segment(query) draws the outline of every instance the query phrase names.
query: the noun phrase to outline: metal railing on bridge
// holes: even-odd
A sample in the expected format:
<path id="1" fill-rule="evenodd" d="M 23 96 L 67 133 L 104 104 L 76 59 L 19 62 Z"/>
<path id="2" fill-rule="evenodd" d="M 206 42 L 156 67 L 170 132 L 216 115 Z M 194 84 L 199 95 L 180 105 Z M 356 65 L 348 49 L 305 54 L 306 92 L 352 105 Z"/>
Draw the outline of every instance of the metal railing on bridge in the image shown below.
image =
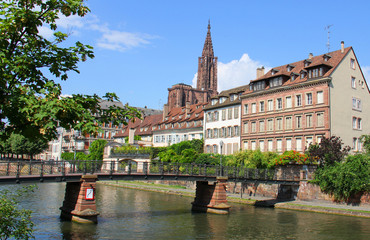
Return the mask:
<path id="1" fill-rule="evenodd" d="M 65 176 L 80 174 L 102 174 L 143 175 L 164 175 L 187 176 L 200 176 L 211 177 L 224 176 L 230 179 L 267 180 L 274 180 L 295 181 L 298 179 L 287 179 L 283 174 L 277 175 L 277 171 L 273 169 L 254 169 L 242 167 L 233 167 L 216 165 L 196 164 L 164 163 L 166 162 L 144 162 L 138 163 L 131 161 L 126 162 L 114 161 L 97 161 L 93 160 L 73 161 L 31 161 L 9 160 L 0 160 L 0 178 L 5 177 L 10 177 L 19 178 L 23 176 L 38 176 L 41 178 L 52 175 Z"/>

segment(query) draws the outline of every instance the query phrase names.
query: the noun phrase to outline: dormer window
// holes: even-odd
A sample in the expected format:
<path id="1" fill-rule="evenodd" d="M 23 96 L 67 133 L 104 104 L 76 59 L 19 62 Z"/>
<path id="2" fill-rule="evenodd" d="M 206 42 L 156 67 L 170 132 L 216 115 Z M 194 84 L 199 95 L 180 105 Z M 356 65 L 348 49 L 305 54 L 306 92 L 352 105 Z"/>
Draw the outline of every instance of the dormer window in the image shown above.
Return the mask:
<path id="1" fill-rule="evenodd" d="M 326 54 L 324 54 L 323 57 L 324 61 L 328 61 L 331 57 L 330 55 Z"/>
<path id="2" fill-rule="evenodd" d="M 272 69 L 271 71 L 271 75 L 275 75 L 278 71 L 277 69 Z"/>
<path id="3" fill-rule="evenodd" d="M 298 74 L 293 72 L 291 75 L 291 81 L 293 81 L 300 75 Z"/>
<path id="4" fill-rule="evenodd" d="M 307 71 L 303 70 L 300 72 L 300 78 L 302 79 L 306 77 Z"/>
<path id="5" fill-rule="evenodd" d="M 226 101 L 226 97 L 221 97 L 219 101 L 221 102 L 219 103 L 222 103 Z"/>
<path id="6" fill-rule="evenodd" d="M 217 104 L 218 100 L 219 99 L 212 99 L 212 103 L 210 104 L 214 105 Z"/>
<path id="7" fill-rule="evenodd" d="M 259 82 L 255 82 L 253 85 L 253 90 L 256 91 L 261 90 L 265 88 L 265 81 L 257 81 Z"/>
<path id="8" fill-rule="evenodd" d="M 304 61 L 304 67 L 308 67 L 311 63 L 312 61 L 308 59 L 307 59 L 305 60 Z"/>
<path id="9" fill-rule="evenodd" d="M 230 101 L 234 101 L 234 99 L 235 95 L 233 94 L 231 94 L 230 97 Z"/>
<path id="10" fill-rule="evenodd" d="M 274 87 L 281 86 L 282 84 L 282 80 L 283 80 L 281 76 L 279 77 L 277 77 L 270 79 L 269 84 L 270 87 Z"/>
<path id="11" fill-rule="evenodd" d="M 287 72 L 289 72 L 296 66 L 288 64 L 287 67 Z"/>

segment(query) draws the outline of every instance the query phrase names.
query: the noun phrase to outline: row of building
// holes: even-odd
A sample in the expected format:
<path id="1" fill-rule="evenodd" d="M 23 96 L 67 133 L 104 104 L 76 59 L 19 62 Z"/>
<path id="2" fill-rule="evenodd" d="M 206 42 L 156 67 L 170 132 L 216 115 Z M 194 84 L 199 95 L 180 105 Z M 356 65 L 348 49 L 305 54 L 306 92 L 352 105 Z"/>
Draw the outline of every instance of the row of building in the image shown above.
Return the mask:
<path id="1" fill-rule="evenodd" d="M 256 79 L 250 80 L 246 79 L 246 85 L 220 92 L 217 91 L 217 58 L 214 54 L 209 23 L 206 38 L 201 56 L 198 60 L 198 76 L 196 88 L 182 83 L 176 84 L 168 89 L 168 103 L 164 105 L 163 111 L 148 109 L 140 109 L 143 113 L 143 118 L 132 121 L 126 126 L 103 126 L 103 132 L 97 137 L 125 144 L 129 136 L 140 136 L 139 145 L 157 147 L 166 146 L 187 140 L 204 138 L 205 152 L 214 153 L 230 154 L 246 149 L 283 152 L 287 150 L 303 151 L 312 143 L 319 143 L 322 137 L 340 136 L 344 143 L 352 147 L 353 152 L 362 151 L 362 144 L 359 139 L 361 135 L 370 133 L 370 110 L 369 106 L 370 98 L 370 92 L 362 71 L 352 47 L 345 48 L 343 41 L 339 50 L 316 56 L 309 54 L 307 58 L 294 62 L 275 67 L 265 72 L 264 66 L 256 70 Z M 59 147 L 60 151 L 80 150 L 86 150 L 93 139 L 88 136 L 77 136 L 72 130 L 61 134 L 61 139 L 56 140 L 54 145 Z M 83 143 L 77 143 L 76 139 L 81 139 Z"/>

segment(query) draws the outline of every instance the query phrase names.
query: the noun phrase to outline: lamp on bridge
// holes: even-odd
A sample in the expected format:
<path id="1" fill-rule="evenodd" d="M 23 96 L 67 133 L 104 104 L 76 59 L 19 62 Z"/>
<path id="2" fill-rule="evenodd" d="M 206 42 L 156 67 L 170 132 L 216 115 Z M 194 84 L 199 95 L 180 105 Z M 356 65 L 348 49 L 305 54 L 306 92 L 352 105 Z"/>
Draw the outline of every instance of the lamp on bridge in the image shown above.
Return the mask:
<path id="1" fill-rule="evenodd" d="M 224 143 L 221 139 L 219 145 L 220 143 L 220 175 L 222 175 L 222 149 L 224 145 Z"/>
<path id="2" fill-rule="evenodd" d="M 76 130 L 74 132 L 74 160 L 76 160 L 77 143 L 77 140 L 80 135 L 80 131 Z"/>

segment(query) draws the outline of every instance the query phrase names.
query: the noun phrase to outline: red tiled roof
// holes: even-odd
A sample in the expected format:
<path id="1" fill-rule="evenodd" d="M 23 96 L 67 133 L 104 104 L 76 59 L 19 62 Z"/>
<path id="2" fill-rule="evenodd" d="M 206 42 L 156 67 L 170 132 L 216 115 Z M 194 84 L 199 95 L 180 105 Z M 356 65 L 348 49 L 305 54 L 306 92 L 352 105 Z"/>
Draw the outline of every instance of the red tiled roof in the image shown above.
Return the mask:
<path id="1" fill-rule="evenodd" d="M 339 50 L 317 56 L 314 56 L 310 59 L 306 59 L 292 63 L 273 68 L 261 77 L 251 81 L 251 84 L 262 80 L 266 80 L 273 77 L 285 75 L 285 76 L 289 76 L 293 73 L 299 73 L 303 70 L 306 70 L 316 66 L 325 65 L 331 68 L 320 77 L 329 77 L 334 70 L 339 64 L 346 55 L 352 48 L 352 47 L 345 48 L 343 53 Z M 296 84 L 307 81 L 307 74 L 303 79 L 299 76 L 293 81 L 284 81 L 283 86 Z M 311 63 L 305 67 L 304 63 L 306 60 Z M 295 66 L 289 72 L 287 66 Z M 254 91 L 248 89 L 244 94 L 250 93 Z M 324 60 L 324 56 L 328 56 L 329 55 L 327 62 Z M 272 70 L 278 71 L 272 76 Z M 268 89 L 270 87 L 266 86 L 268 87 L 264 89 Z"/>
<path id="2" fill-rule="evenodd" d="M 145 116 L 143 120 L 139 119 L 140 118 L 135 118 L 134 121 L 130 121 L 127 126 L 124 127 L 119 133 L 114 136 L 114 138 L 126 137 L 129 136 L 129 129 L 136 129 L 135 134 L 136 135 L 141 135 L 139 136 L 146 135 L 152 135 L 152 126 L 162 121 L 163 114 L 158 114 L 156 115 Z"/>

